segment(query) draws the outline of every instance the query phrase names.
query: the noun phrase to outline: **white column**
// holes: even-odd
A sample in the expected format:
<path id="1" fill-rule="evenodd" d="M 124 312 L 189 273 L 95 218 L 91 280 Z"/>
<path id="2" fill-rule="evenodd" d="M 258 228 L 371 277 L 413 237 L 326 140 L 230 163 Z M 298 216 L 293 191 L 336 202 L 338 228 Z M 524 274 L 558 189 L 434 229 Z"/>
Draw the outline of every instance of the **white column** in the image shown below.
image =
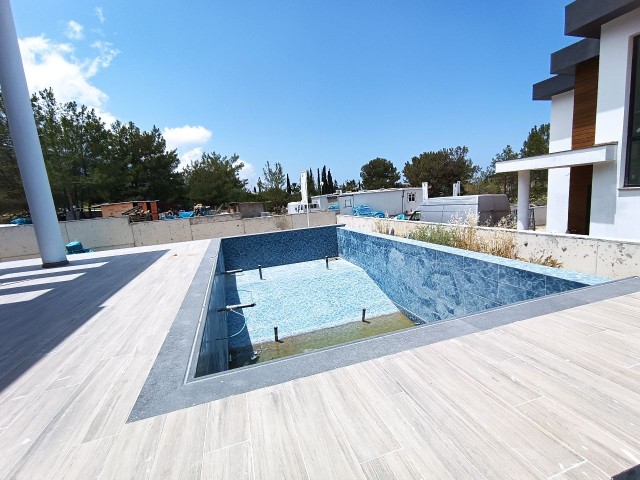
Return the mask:
<path id="1" fill-rule="evenodd" d="M 37 132 L 18 43 L 11 7 L 9 0 L 0 0 L 0 83 L 11 134 L 24 189 L 35 229 L 36 237 L 44 267 L 53 267 L 67 264 L 66 252 L 57 218 Z"/>
<path id="2" fill-rule="evenodd" d="M 528 230 L 529 226 L 529 212 L 530 190 L 530 170 L 518 171 L 518 193 L 517 216 L 517 230 Z"/>

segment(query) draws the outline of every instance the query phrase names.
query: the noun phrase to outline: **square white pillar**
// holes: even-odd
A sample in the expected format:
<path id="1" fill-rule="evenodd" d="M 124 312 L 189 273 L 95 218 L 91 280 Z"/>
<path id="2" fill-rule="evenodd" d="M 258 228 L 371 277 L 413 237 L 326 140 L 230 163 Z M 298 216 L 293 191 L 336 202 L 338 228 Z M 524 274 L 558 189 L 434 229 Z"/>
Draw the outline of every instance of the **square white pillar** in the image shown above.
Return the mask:
<path id="1" fill-rule="evenodd" d="M 518 192 L 517 215 L 517 230 L 529 230 L 529 213 L 530 191 L 530 170 L 518 171 Z"/>

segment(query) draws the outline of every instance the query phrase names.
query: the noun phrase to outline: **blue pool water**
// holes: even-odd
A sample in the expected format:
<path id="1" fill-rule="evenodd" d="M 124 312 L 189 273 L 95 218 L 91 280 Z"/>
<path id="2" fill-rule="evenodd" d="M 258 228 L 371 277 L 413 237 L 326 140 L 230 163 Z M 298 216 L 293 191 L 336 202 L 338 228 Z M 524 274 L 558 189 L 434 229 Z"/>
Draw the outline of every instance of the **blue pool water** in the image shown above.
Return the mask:
<path id="1" fill-rule="evenodd" d="M 366 308 L 367 319 L 395 313 L 399 310 L 376 284 L 361 268 L 341 259 L 330 260 L 328 270 L 324 259 L 262 269 L 264 280 L 260 280 L 258 270 L 251 270 L 228 276 L 226 280 L 227 304 L 257 303 L 255 307 L 242 309 L 247 321 L 246 335 L 236 335 L 229 340 L 229 348 L 239 348 L 247 344 L 247 335 L 253 344 L 274 340 L 274 326 L 278 326 L 279 334 L 281 338 L 361 320 L 362 309 Z M 227 314 L 230 336 L 242 329 L 244 320 L 239 314 Z"/>

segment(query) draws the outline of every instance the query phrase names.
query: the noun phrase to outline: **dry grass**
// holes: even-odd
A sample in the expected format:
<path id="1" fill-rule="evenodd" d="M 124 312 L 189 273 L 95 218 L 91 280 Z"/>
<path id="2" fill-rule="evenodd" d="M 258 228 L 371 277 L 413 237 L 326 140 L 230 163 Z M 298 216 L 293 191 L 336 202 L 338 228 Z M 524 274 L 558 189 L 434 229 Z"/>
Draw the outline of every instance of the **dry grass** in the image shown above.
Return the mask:
<path id="1" fill-rule="evenodd" d="M 515 229 L 515 220 L 510 216 L 504 218 L 495 225 L 496 229 L 479 231 L 478 226 L 478 217 L 469 211 L 464 217 L 457 215 L 453 217 L 450 224 L 434 225 L 427 225 L 416 229 L 407 236 L 416 240 L 478 252 L 506 258 L 520 260 L 544 265 L 560 269 L 563 265 L 551 256 L 525 259 L 518 257 L 516 253 L 517 249 L 515 231 L 509 231 Z M 380 230 L 379 233 L 388 233 Z"/>

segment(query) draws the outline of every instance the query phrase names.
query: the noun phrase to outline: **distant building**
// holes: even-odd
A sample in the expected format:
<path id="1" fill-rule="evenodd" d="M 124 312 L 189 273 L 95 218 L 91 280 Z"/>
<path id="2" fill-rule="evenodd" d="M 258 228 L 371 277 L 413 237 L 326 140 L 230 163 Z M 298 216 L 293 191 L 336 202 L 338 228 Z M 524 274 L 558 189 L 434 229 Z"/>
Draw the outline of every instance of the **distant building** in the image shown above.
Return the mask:
<path id="1" fill-rule="evenodd" d="M 241 218 L 249 218 L 260 217 L 265 210 L 265 206 L 263 202 L 235 202 L 229 203 L 229 207 L 228 209 L 229 213 L 240 213 Z"/>
<path id="2" fill-rule="evenodd" d="M 119 217 L 124 213 L 131 210 L 135 207 L 139 207 L 142 212 L 149 212 L 153 220 L 159 220 L 158 209 L 158 200 L 152 200 L 150 201 L 133 201 L 112 203 L 108 203 L 100 205 L 103 218 L 110 217 Z"/>
<path id="3" fill-rule="evenodd" d="M 326 210 L 332 205 L 339 205 L 340 213 L 348 215 L 353 214 L 353 207 L 366 205 L 373 211 L 380 211 L 391 216 L 411 212 L 421 204 L 423 200 L 423 193 L 422 188 L 414 187 L 406 187 L 404 188 L 397 188 L 338 193 L 331 195 L 312 196 L 312 202 L 318 204 L 322 210 Z"/>
<path id="4" fill-rule="evenodd" d="M 518 172 L 518 211 L 529 208 L 529 170 L 548 169 L 547 232 L 570 233 L 640 240 L 640 223 L 637 218 L 640 207 L 640 71 L 640 2 L 636 0 L 576 0 L 565 7 L 565 34 L 585 38 L 552 54 L 550 72 L 556 75 L 533 86 L 533 100 L 551 100 L 550 141 L 548 155 L 496 163 L 496 172 Z M 519 229 L 528 227 L 519 218 Z"/>
<path id="5" fill-rule="evenodd" d="M 317 203 L 321 210 L 328 210 L 330 206 L 335 209 L 339 208 L 339 204 L 338 197 L 342 193 L 339 189 L 336 194 L 328 194 L 315 196 L 311 197 L 313 203 Z"/>
<path id="6" fill-rule="evenodd" d="M 287 206 L 287 214 L 298 214 L 307 212 L 307 205 L 302 203 L 301 200 L 297 202 L 289 202 Z M 319 204 L 314 201 L 308 205 L 309 212 L 321 211 Z"/>

